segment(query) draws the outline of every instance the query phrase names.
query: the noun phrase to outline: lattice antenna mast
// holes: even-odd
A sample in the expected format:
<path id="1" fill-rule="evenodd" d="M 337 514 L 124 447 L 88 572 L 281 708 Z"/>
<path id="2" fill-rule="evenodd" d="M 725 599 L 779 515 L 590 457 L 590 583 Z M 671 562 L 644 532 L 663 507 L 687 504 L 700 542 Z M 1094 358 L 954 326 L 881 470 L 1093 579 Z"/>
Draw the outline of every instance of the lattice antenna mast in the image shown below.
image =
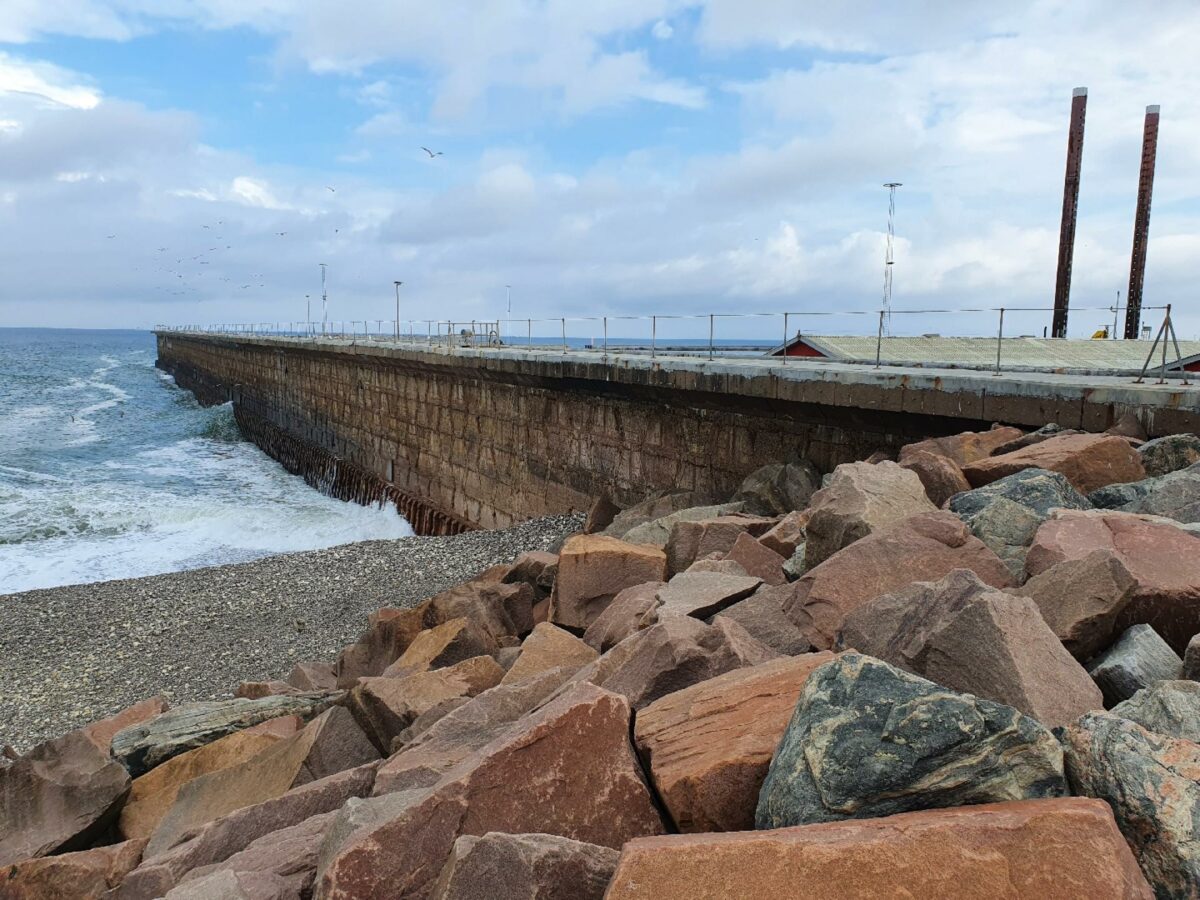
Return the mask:
<path id="1" fill-rule="evenodd" d="M 894 249 L 894 230 L 895 198 L 896 188 L 901 187 L 901 183 L 893 182 L 882 185 L 889 190 L 888 220 L 885 251 L 884 284 L 883 289 L 882 308 L 884 312 L 884 328 L 886 333 L 891 334 L 891 303 L 893 283 Z"/>

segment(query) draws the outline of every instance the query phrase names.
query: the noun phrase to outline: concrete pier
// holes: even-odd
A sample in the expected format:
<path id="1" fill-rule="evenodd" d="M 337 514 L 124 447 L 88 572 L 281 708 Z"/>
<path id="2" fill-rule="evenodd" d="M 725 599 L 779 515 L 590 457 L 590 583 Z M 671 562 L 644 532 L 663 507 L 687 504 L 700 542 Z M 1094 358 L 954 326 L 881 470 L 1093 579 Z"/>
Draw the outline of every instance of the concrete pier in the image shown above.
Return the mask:
<path id="1" fill-rule="evenodd" d="M 205 403 L 232 402 L 244 433 L 287 466 L 332 495 L 363 501 L 393 499 L 421 533 L 449 533 L 473 527 L 501 527 L 530 517 L 585 508 L 594 496 L 606 492 L 619 503 L 634 503 L 652 491 L 693 490 L 727 496 L 748 472 L 769 462 L 803 455 L 823 470 L 922 438 L 1003 423 L 1033 428 L 1048 423 L 1101 432 L 1132 411 L 1151 436 L 1200 430 L 1200 388 L 1113 377 L 882 367 L 776 358 L 707 358 L 529 347 L 466 348 L 424 342 L 158 332 L 158 365 Z"/>

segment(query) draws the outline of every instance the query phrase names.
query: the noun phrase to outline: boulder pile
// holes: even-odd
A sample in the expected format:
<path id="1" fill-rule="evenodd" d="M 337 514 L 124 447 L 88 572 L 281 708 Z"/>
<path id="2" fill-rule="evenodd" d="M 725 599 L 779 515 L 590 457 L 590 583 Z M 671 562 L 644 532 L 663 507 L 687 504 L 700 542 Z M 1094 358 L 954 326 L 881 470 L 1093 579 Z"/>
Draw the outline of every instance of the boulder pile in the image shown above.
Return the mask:
<path id="1" fill-rule="evenodd" d="M 0 752 L 0 900 L 46 898 L 307 900 L 413 898 L 424 900 L 693 900 L 770 897 L 1068 898 L 1200 898 L 1200 556 L 1200 439 L 1183 434 L 1146 442 L 1117 432 L 1095 436 L 1049 426 L 1027 435 L 1012 427 L 926 439 L 885 460 L 849 463 L 823 475 L 803 460 L 755 470 L 730 498 L 661 495 L 624 510 L 600 497 L 583 529 L 554 552 L 528 553 L 409 608 L 381 608 L 336 659 L 315 660 L 232 687 L 229 699 L 169 707 L 159 696 L 30 750 Z"/>

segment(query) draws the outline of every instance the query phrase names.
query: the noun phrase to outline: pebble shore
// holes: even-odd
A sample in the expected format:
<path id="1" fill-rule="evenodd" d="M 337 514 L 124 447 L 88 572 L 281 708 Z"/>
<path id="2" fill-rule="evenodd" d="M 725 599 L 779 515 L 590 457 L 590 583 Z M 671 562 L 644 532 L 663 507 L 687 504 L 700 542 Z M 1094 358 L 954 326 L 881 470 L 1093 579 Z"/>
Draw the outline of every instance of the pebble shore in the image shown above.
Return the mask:
<path id="1" fill-rule="evenodd" d="M 510 561 L 524 551 L 550 549 L 582 524 L 579 516 L 536 519 L 505 530 L 471 532 L 449 537 L 420 537 L 343 545 L 329 549 L 270 557 L 249 563 L 192 570 L 142 578 L 68 586 L 0 596 L 0 660 L 0 747 L 7 743 L 21 751 L 144 699 L 146 685 L 156 685 L 171 703 L 228 697 L 240 681 L 283 678 L 298 660 L 333 660 L 342 646 L 353 641 L 364 628 L 368 614 L 384 605 L 410 606 L 495 564 Z"/>

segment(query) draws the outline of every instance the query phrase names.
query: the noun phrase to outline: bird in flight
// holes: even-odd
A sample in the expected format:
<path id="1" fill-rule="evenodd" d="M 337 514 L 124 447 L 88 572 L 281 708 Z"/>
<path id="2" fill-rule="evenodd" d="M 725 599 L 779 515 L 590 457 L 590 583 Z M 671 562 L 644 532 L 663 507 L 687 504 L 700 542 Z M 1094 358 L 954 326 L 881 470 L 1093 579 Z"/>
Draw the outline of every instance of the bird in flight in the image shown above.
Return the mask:
<path id="1" fill-rule="evenodd" d="M 331 192 L 337 193 L 336 192 L 334 188 L 330 186 L 325 186 L 327 187 L 325 188 Z"/>
<path id="2" fill-rule="evenodd" d="M 111 235 L 107 235 L 107 239 L 113 239 L 117 236 L 114 234 L 109 234 Z"/>
<path id="3" fill-rule="evenodd" d="M 286 231 L 282 231 L 280 232 L 276 232 L 275 234 L 279 236 L 284 236 L 288 233 Z"/>
<path id="4" fill-rule="evenodd" d="M 430 149 L 426 147 L 422 146 L 421 149 L 425 151 L 431 159 L 432 158 L 443 155 L 442 151 L 435 152 Z"/>

